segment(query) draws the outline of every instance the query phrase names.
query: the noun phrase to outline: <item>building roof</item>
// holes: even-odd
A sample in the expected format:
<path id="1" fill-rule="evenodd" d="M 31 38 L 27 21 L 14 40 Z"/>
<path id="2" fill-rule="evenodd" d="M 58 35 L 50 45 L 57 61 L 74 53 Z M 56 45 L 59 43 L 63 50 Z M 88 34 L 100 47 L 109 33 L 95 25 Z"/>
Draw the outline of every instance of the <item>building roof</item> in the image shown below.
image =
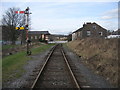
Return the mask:
<path id="1" fill-rule="evenodd" d="M 48 35 L 51 34 L 47 31 L 29 31 L 29 34 L 46 34 Z"/>
<path id="2" fill-rule="evenodd" d="M 75 33 L 79 31 L 82 31 L 82 28 L 84 27 L 80 28 L 77 30 L 72 33 Z"/>
<path id="3" fill-rule="evenodd" d="M 82 31 L 83 29 L 84 28 L 89 25 L 91 26 L 96 25 L 105 30 L 107 30 L 96 23 L 95 22 L 91 23 L 92 22 L 88 22 L 85 24 L 84 22 L 83 27 L 80 28 L 72 33 L 72 34 L 78 32 L 78 31 Z"/>
<path id="4" fill-rule="evenodd" d="M 120 35 L 120 29 L 119 29 L 116 31 L 112 32 L 113 35 Z"/>

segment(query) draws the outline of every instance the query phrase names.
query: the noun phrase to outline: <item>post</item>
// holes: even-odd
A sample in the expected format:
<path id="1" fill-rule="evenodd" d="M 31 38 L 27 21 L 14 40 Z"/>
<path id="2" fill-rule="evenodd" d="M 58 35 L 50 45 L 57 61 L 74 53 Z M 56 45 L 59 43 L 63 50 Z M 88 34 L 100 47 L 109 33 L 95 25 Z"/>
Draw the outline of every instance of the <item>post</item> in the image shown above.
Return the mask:
<path id="1" fill-rule="evenodd" d="M 26 19 L 26 23 L 25 21 L 26 25 L 25 27 L 26 31 L 26 37 L 27 49 L 27 55 L 31 55 L 31 51 L 29 49 L 29 44 L 30 42 L 28 34 L 29 26 L 29 14 L 31 14 L 29 11 L 29 7 L 27 7 L 26 11 L 25 9 Z"/>
<path id="2" fill-rule="evenodd" d="M 16 27 L 16 30 L 22 29 L 26 30 L 26 36 L 27 50 L 27 55 L 31 55 L 31 51 L 29 49 L 29 45 L 31 42 L 29 39 L 28 35 L 29 23 L 29 14 L 31 14 L 29 11 L 29 7 L 27 7 L 25 11 L 15 11 L 15 13 L 19 14 L 23 14 L 24 12 L 25 18 L 25 27 Z M 21 37 L 22 37 L 22 36 L 21 35 Z M 21 41 L 22 41 L 22 40 L 21 39 Z"/>

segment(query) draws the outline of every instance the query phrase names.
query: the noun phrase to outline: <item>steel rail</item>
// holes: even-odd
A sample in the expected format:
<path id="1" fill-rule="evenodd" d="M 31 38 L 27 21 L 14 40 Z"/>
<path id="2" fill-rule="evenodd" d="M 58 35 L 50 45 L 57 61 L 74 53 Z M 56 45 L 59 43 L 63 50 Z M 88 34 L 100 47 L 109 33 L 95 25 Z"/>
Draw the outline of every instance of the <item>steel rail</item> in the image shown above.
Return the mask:
<path id="1" fill-rule="evenodd" d="M 38 79 L 43 71 L 46 65 L 54 51 L 57 45 L 55 45 L 52 49 L 52 50 L 48 56 L 40 71 L 38 74 L 31 87 L 31 89 L 34 89 L 35 85 L 36 84 Z M 67 59 L 63 50 L 61 48 L 62 54 L 63 56 L 68 68 L 69 69 L 75 84 L 76 84 L 76 87 L 80 90 L 80 87 L 78 83 L 76 78 L 75 77 L 75 76 L 72 71 L 72 69 L 71 69 Z"/>
<path id="2" fill-rule="evenodd" d="M 46 60 L 41 69 L 36 78 L 31 87 L 33 89 L 38 79 L 43 71 L 43 70 L 45 67 L 51 56 L 55 49 L 57 45 L 55 45 L 52 49 L 52 50 Z"/>
<path id="3" fill-rule="evenodd" d="M 69 64 L 65 54 L 63 50 L 61 49 L 64 59 L 67 65 L 70 72 L 75 83 L 77 88 L 79 88 L 79 90 L 80 90 L 80 87 L 76 78 L 75 75 L 74 75 L 72 70 Z"/>

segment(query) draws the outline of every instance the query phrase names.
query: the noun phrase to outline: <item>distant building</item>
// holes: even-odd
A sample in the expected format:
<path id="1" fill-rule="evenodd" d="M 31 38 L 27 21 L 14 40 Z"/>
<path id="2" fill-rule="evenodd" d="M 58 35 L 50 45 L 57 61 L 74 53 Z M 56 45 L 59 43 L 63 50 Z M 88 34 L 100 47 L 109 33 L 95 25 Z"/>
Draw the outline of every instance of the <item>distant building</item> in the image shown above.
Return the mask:
<path id="1" fill-rule="evenodd" d="M 120 35 L 110 35 L 105 38 L 120 38 Z"/>
<path id="2" fill-rule="evenodd" d="M 120 29 L 116 30 L 118 31 L 112 31 L 111 34 L 106 37 L 107 38 L 120 38 Z"/>
<path id="3" fill-rule="evenodd" d="M 49 41 L 49 40 L 48 36 L 51 34 L 47 31 L 29 31 L 29 39 L 32 41 L 45 41 L 43 40 Z"/>
<path id="4" fill-rule="evenodd" d="M 116 30 L 118 31 L 114 31 L 113 30 L 112 35 L 120 35 L 120 29 Z"/>
<path id="5" fill-rule="evenodd" d="M 29 31 L 29 39 L 34 42 L 37 41 L 62 41 L 67 40 L 67 36 L 65 35 L 61 35 L 51 34 L 47 31 Z"/>
<path id="6" fill-rule="evenodd" d="M 76 40 L 77 38 L 82 39 L 87 37 L 98 38 L 103 38 L 107 36 L 107 30 L 99 25 L 98 24 L 89 22 L 90 23 L 83 24 L 83 27 L 79 29 L 72 33 L 72 40 Z"/>
<path id="7" fill-rule="evenodd" d="M 65 41 L 69 38 L 67 37 L 69 36 L 63 35 L 62 35 L 53 34 L 49 35 L 49 40 L 52 41 Z"/>

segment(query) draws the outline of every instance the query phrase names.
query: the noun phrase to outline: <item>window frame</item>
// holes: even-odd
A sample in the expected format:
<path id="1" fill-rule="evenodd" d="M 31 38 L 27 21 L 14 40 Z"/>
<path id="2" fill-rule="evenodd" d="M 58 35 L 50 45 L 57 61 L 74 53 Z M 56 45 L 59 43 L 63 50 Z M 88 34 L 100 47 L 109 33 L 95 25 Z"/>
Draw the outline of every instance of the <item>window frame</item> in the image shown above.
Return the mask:
<path id="1" fill-rule="evenodd" d="M 92 29 L 96 29 L 96 25 L 91 26 L 94 28 Z"/>
<path id="2" fill-rule="evenodd" d="M 99 32 L 99 35 L 102 36 L 103 36 L 103 32 Z"/>
<path id="3" fill-rule="evenodd" d="M 87 36 L 90 36 L 91 35 L 91 31 L 89 30 L 87 30 Z"/>

